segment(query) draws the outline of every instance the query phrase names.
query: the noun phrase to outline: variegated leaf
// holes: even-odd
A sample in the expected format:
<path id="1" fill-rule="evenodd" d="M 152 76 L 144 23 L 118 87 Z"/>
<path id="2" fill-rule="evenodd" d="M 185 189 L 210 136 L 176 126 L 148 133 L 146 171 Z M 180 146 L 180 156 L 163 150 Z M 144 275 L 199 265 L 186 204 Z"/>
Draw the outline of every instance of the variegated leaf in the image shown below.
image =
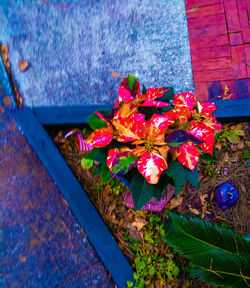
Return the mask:
<path id="1" fill-rule="evenodd" d="M 128 89 L 124 88 L 119 88 L 118 91 L 118 97 L 117 101 L 114 106 L 113 108 L 114 108 L 118 107 L 121 102 L 127 102 L 131 101 L 132 98 L 131 93 Z"/>
<path id="2" fill-rule="evenodd" d="M 214 143 L 215 141 L 214 130 L 205 125 L 204 124 L 193 121 L 191 123 L 191 129 L 187 132 L 190 134 L 196 137 L 204 142 L 203 144 L 199 144 L 198 147 L 199 147 L 207 153 L 212 155 L 213 153 Z"/>
<path id="3" fill-rule="evenodd" d="M 156 99 L 161 97 L 165 95 L 164 94 L 168 92 L 169 89 L 168 89 L 161 87 L 159 88 L 148 88 L 146 92 L 146 100 L 152 99 Z"/>
<path id="4" fill-rule="evenodd" d="M 219 122 L 217 121 L 215 116 L 213 115 L 207 115 L 207 116 L 203 121 L 204 124 L 209 127 L 215 130 L 219 130 L 223 128 L 223 125 Z"/>
<path id="5" fill-rule="evenodd" d="M 148 183 L 153 184 L 157 184 L 159 180 L 159 178 L 162 172 L 167 169 L 167 164 L 164 158 L 158 154 L 146 152 L 139 159 L 137 164 L 138 170 L 147 181 Z"/>
<path id="6" fill-rule="evenodd" d="M 177 157 L 180 163 L 186 167 L 193 171 L 195 168 L 198 162 L 199 158 L 199 151 L 197 147 L 193 143 L 189 142 L 182 144 L 179 148 Z"/>
<path id="7" fill-rule="evenodd" d="M 118 135 L 119 136 L 115 139 L 118 141 L 122 142 L 126 142 L 135 141 L 145 137 L 147 133 L 146 128 L 147 130 L 146 126 L 145 115 L 140 113 L 135 113 L 125 118 L 116 119 L 112 122 L 117 131 Z"/>
<path id="8" fill-rule="evenodd" d="M 108 128 L 102 128 L 94 131 L 88 138 L 86 142 L 94 147 L 104 147 L 106 146 L 112 141 L 113 137 L 113 133 L 112 129 Z"/>
<path id="9" fill-rule="evenodd" d="M 110 149 L 108 152 L 107 160 L 106 163 L 109 169 L 112 171 L 113 164 L 114 160 L 119 153 L 119 150 L 116 148 L 112 148 L 114 149 Z"/>
<path id="10" fill-rule="evenodd" d="M 214 102 L 197 102 L 197 106 L 199 113 L 206 114 L 211 114 L 216 110 L 216 106 Z"/>
<path id="11" fill-rule="evenodd" d="M 145 107 L 161 107 L 170 106 L 171 104 L 165 102 L 152 100 L 153 99 L 148 99 L 150 100 L 147 100 L 143 103 L 138 105 L 138 106 Z"/>
<path id="12" fill-rule="evenodd" d="M 173 105 L 176 107 L 183 107 L 187 108 L 191 110 L 193 110 L 195 103 L 195 97 L 192 93 L 186 92 L 184 92 L 180 94 L 175 94 L 174 96 Z"/>
<path id="13" fill-rule="evenodd" d="M 192 116 L 192 111 L 185 107 L 181 107 L 183 108 L 175 108 L 171 110 L 164 113 L 164 115 L 169 116 L 173 119 L 177 119 L 181 121 L 180 122 L 184 123 L 185 122 Z"/>
<path id="14" fill-rule="evenodd" d="M 174 121 L 170 116 L 166 115 L 154 114 L 147 123 L 147 124 L 150 128 L 151 125 L 153 128 L 152 130 L 151 128 L 152 135 L 148 135 L 153 139 L 155 139 L 160 135 L 164 135 L 169 126 L 173 124 L 174 122 Z"/>

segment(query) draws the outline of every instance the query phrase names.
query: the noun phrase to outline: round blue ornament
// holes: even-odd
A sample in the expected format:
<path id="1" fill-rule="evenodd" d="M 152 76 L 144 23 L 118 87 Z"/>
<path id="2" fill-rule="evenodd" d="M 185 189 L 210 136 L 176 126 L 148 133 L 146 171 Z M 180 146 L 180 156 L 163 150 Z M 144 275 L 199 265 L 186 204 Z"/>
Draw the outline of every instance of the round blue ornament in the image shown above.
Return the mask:
<path id="1" fill-rule="evenodd" d="M 223 210 L 227 209 L 234 205 L 237 201 L 239 197 L 238 191 L 237 190 L 233 184 L 229 183 L 223 183 L 216 188 L 215 193 L 215 200 L 217 205 Z"/>

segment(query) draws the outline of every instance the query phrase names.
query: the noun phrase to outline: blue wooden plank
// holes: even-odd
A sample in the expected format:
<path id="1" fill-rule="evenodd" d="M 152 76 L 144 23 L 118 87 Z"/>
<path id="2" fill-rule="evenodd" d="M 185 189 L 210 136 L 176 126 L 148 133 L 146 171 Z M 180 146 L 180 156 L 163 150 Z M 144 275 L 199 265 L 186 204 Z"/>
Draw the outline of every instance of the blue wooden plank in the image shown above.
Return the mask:
<path id="1" fill-rule="evenodd" d="M 217 109 L 213 114 L 218 118 L 235 118 L 246 117 L 250 117 L 250 99 L 235 99 L 233 100 L 218 100 L 214 101 L 216 105 Z"/>
<path id="2" fill-rule="evenodd" d="M 92 113 L 97 110 L 109 110 L 113 107 L 110 105 L 88 105 L 90 106 L 85 106 L 51 107 L 35 107 L 33 110 L 36 116 L 43 125 L 52 125 L 75 124 L 83 124 L 87 122 L 87 117 Z M 250 99 L 237 99 L 235 100 L 219 100 L 213 101 L 216 103 L 217 109 L 213 114 L 218 118 L 229 118 L 250 117 Z"/>
<path id="3" fill-rule="evenodd" d="M 81 225 L 86 232 L 92 244 L 106 267 L 112 276 L 119 288 L 126 287 L 126 281 L 128 280 L 132 281 L 133 277 L 133 270 L 105 225 L 93 205 L 61 155 L 51 139 L 31 109 L 27 108 L 23 108 L 12 112 L 15 118 L 21 127 L 30 144 L 38 155 L 41 161 L 48 171 L 52 178 L 67 201 L 71 209 Z"/>
<path id="4" fill-rule="evenodd" d="M 41 107 L 34 107 L 33 110 L 39 121 L 44 125 L 51 125 L 76 124 L 86 123 L 87 121 L 87 117 L 97 110 L 108 110 L 112 109 L 112 105 L 82 105 L 78 106 L 63 106 Z"/>

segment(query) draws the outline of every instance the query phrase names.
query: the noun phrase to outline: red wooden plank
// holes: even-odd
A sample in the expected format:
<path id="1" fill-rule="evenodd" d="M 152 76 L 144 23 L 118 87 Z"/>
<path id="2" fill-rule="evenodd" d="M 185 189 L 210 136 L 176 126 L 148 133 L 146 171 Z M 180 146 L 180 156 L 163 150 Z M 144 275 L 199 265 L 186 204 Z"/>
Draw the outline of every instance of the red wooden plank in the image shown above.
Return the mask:
<path id="1" fill-rule="evenodd" d="M 192 62 L 193 66 L 193 71 L 213 70 L 221 69 L 232 68 L 232 59 L 230 55 L 229 57 L 225 57 L 221 58 L 211 59 L 195 61 Z"/>
<path id="2" fill-rule="evenodd" d="M 239 0 L 241 1 L 237 1 L 239 17 L 241 26 L 242 29 L 250 27 L 249 26 L 249 22 L 247 9 L 247 5 L 246 0 Z M 248 2 L 250 1 L 248 0 L 247 0 Z"/>
<path id="3" fill-rule="evenodd" d="M 219 0 L 185 0 L 186 8 L 189 9 L 196 7 L 205 6 L 213 4 L 221 3 L 223 1 Z"/>
<path id="4" fill-rule="evenodd" d="M 224 24 L 226 23 L 225 14 L 215 14 L 217 15 L 212 15 L 204 17 L 195 18 L 191 19 L 188 20 L 188 25 L 189 29 L 197 29 L 205 27 L 209 27 L 211 24 L 216 25 Z"/>
<path id="5" fill-rule="evenodd" d="M 240 32 L 236 32 L 238 33 L 230 33 L 229 35 L 230 39 L 230 43 L 232 46 L 239 45 L 243 44 L 242 35 L 242 33 Z"/>
<path id="6" fill-rule="evenodd" d="M 229 43 L 228 35 L 226 34 L 222 34 L 224 35 L 219 35 L 216 37 L 212 36 L 208 37 L 204 37 L 204 39 L 190 40 L 190 45 L 192 50 L 196 50 L 202 48 L 211 47 L 228 45 Z"/>
<path id="7" fill-rule="evenodd" d="M 208 6 L 204 6 L 191 9 L 186 11 L 187 15 L 188 20 L 189 19 L 193 18 L 202 17 L 210 15 L 219 14 L 224 13 L 224 7 L 222 3 L 218 3 L 213 5 Z"/>
<path id="8" fill-rule="evenodd" d="M 206 82 L 201 83 L 197 82 L 199 83 L 195 83 L 195 91 L 196 99 L 199 101 L 203 100 L 201 101 L 209 100 L 208 87 Z"/>
<path id="9" fill-rule="evenodd" d="M 231 47 L 232 57 L 233 66 L 235 79 L 238 79 L 247 78 L 247 73 L 245 57 L 244 52 L 244 46 L 242 45 L 238 46 L 233 46 Z"/>
<path id="10" fill-rule="evenodd" d="M 215 70 L 203 71 L 193 72 L 194 80 L 196 82 L 203 82 L 228 80 L 230 80 L 234 79 L 234 70 L 231 68 L 227 69 Z"/>
<path id="11" fill-rule="evenodd" d="M 235 0 L 224 0 L 224 3 L 226 15 L 228 28 L 229 32 L 237 32 L 241 31 L 241 27 L 238 15 L 238 11 L 237 6 Z"/>
<path id="12" fill-rule="evenodd" d="M 199 29 L 193 29 L 189 30 L 189 35 L 190 39 L 194 40 L 197 39 L 204 37 L 220 35 L 221 34 L 227 34 L 227 27 L 225 22 L 224 24 L 216 25 L 212 25 L 208 27 L 206 27 Z"/>
<path id="13" fill-rule="evenodd" d="M 232 79 L 231 81 L 221 81 L 220 83 L 222 94 L 221 92 L 222 100 L 234 99 L 237 99 L 235 91 L 235 83 Z M 231 91 L 229 92 L 225 95 L 224 94 L 224 89 L 226 85 Z"/>
<path id="14" fill-rule="evenodd" d="M 245 44 L 244 47 L 245 57 L 247 66 L 250 67 L 250 44 Z"/>
<path id="15" fill-rule="evenodd" d="M 224 57 L 231 56 L 231 50 L 229 45 L 225 45 L 227 46 L 222 46 L 206 48 L 202 48 L 197 50 L 191 50 L 191 56 L 193 61 L 205 59 L 209 59 L 214 58 Z"/>
<path id="16" fill-rule="evenodd" d="M 246 43 L 250 42 L 250 28 L 244 28 L 243 33 L 242 31 L 243 35 L 243 42 Z"/>

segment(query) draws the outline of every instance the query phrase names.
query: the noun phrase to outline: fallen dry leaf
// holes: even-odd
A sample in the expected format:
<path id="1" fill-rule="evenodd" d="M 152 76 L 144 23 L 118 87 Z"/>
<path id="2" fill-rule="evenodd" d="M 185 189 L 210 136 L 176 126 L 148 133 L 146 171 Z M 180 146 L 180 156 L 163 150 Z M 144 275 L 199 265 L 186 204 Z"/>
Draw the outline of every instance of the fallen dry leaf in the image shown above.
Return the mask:
<path id="1" fill-rule="evenodd" d="M 219 161 L 220 163 L 224 163 L 229 161 L 229 156 L 227 151 L 226 153 L 225 153 L 220 157 Z"/>
<path id="2" fill-rule="evenodd" d="M 202 206 L 201 219 L 204 219 L 205 216 L 207 211 L 207 203 Z"/>
<path id="3" fill-rule="evenodd" d="M 19 60 L 18 65 L 20 71 L 23 72 L 27 70 L 29 66 L 29 64 L 27 60 Z"/>
<path id="4" fill-rule="evenodd" d="M 171 210 L 177 207 L 182 203 L 183 199 L 183 198 L 180 194 L 176 197 L 178 198 L 172 198 L 170 202 L 169 203 L 166 208 L 170 210 Z"/>
<path id="5" fill-rule="evenodd" d="M 207 203 L 205 199 L 208 195 L 209 194 L 205 194 L 200 196 L 200 200 L 202 205 L 206 205 Z"/>
<path id="6" fill-rule="evenodd" d="M 115 78 L 120 78 L 121 77 L 120 74 L 116 73 L 117 72 L 113 72 L 112 71 L 111 76 Z"/>
<path id="7" fill-rule="evenodd" d="M 199 211 L 197 209 L 190 207 L 189 208 L 189 209 L 193 214 L 198 215 L 199 215 Z"/>
<path id="8" fill-rule="evenodd" d="M 215 147 L 219 150 L 223 149 L 222 148 L 222 144 L 219 142 L 217 143 L 216 143 Z"/>
<path id="9" fill-rule="evenodd" d="M 131 224 L 134 226 L 138 229 L 139 232 L 144 226 L 148 224 L 148 222 L 142 217 L 138 215 L 135 216 L 135 221 Z"/>

